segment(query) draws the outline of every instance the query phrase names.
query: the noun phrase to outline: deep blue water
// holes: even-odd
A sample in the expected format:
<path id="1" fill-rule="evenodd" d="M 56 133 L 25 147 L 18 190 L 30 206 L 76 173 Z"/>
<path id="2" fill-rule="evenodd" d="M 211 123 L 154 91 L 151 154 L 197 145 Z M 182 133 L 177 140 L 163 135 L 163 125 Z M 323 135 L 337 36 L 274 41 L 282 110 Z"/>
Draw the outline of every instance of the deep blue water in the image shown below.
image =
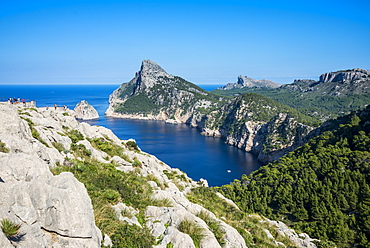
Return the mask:
<path id="1" fill-rule="evenodd" d="M 108 106 L 108 97 L 119 85 L 12 85 L 0 85 L 0 100 L 5 100 L 11 97 L 24 98 L 28 100 L 35 100 L 38 107 L 49 106 L 56 104 L 60 106 L 66 105 L 71 109 L 82 100 L 86 100 L 97 109 L 101 117 L 97 120 L 88 121 L 89 124 L 104 126 L 112 130 L 120 139 L 135 139 L 141 149 L 144 151 L 154 155 L 172 167 L 178 168 L 185 172 L 196 181 L 202 178 L 206 178 L 211 186 L 219 186 L 240 178 L 242 174 L 247 174 L 259 168 L 261 164 L 256 159 L 253 155 L 231 146 L 227 145 L 219 138 L 201 136 L 197 130 L 184 124 L 175 125 L 157 121 L 131 120 L 105 117 L 104 113 Z M 200 85 L 203 89 L 210 90 L 215 89 L 220 85 Z"/>

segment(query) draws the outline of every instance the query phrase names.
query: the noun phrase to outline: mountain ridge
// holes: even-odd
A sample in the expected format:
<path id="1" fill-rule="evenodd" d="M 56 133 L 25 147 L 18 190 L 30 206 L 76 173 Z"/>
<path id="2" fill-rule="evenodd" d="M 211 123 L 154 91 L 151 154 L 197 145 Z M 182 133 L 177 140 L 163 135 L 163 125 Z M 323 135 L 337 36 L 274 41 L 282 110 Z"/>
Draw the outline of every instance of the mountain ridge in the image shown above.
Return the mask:
<path id="1" fill-rule="evenodd" d="M 246 93 L 255 93 L 260 94 L 297 109 L 305 114 L 319 119 L 323 121 L 358 110 L 365 107 L 370 101 L 370 71 L 356 68 L 349 70 L 341 70 L 341 71 L 325 73 L 320 76 L 318 81 L 305 79 L 296 79 L 293 83 L 282 85 L 278 88 L 271 89 L 265 88 L 245 88 L 226 90 L 215 90 L 210 92 L 220 95 L 232 97 Z"/>

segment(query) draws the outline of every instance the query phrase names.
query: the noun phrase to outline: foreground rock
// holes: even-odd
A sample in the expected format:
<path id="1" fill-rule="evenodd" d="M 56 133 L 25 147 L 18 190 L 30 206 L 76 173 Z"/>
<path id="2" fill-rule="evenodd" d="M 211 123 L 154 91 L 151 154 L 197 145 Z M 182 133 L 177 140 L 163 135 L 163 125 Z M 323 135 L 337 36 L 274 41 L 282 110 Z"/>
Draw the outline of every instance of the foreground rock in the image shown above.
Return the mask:
<path id="1" fill-rule="evenodd" d="M 99 115 L 95 108 L 91 105 L 85 100 L 82 100 L 82 101 L 78 103 L 74 109 L 76 116 L 74 116 L 78 119 L 87 120 L 98 119 L 99 117 Z"/>
<path id="2" fill-rule="evenodd" d="M 0 219 L 8 219 L 17 224 L 22 224 L 19 235 L 15 238 L 17 247 L 100 247 L 101 234 L 95 223 L 91 201 L 83 184 L 77 181 L 71 173 L 63 173 L 57 176 L 53 176 L 49 169 L 59 163 L 63 163 L 66 154 L 62 154 L 50 144 L 52 142 L 65 140 L 64 145 L 67 150 L 71 142 L 66 140 L 59 133 L 64 131 L 62 125 L 71 127 L 80 125 L 73 117 L 64 116 L 56 111 L 33 112 L 26 115 L 18 115 L 18 109 L 21 113 L 24 110 L 5 104 L 0 104 L 0 139 L 7 149 L 0 153 L 0 190 L 1 194 L 0 211 Z M 13 242 L 0 235 L 2 247 L 10 246 Z M 38 129 L 46 143 L 42 143 L 33 136 Z M 32 132 L 28 123 L 32 122 L 34 126 Z M 44 146 L 49 143 L 49 147 Z"/>

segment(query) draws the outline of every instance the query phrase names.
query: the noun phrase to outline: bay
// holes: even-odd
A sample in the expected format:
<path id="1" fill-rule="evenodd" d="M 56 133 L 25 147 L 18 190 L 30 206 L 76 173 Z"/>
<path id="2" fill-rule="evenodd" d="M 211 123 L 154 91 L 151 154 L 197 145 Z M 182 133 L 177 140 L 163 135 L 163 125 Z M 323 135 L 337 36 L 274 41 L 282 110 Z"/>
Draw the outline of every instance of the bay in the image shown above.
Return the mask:
<path id="1" fill-rule="evenodd" d="M 89 124 L 103 126 L 109 128 L 120 138 L 126 140 L 131 138 L 135 139 L 140 148 L 144 151 L 157 157 L 164 162 L 172 167 L 177 168 L 185 172 L 192 178 L 196 180 L 203 178 L 207 180 L 210 186 L 220 186 L 231 182 L 235 179 L 239 179 L 244 174 L 249 174 L 260 167 L 261 165 L 252 154 L 226 144 L 219 138 L 201 136 L 196 129 L 184 124 L 168 124 L 158 121 L 135 120 L 106 117 L 103 115 L 108 106 L 108 96 L 120 85 L 0 85 L 0 100 L 5 100 L 11 97 L 18 97 L 36 101 L 37 107 L 52 106 L 56 103 L 59 107 L 65 105 L 72 110 L 76 104 L 82 100 L 85 100 L 95 107 L 101 117 L 97 120 L 87 121 Z M 199 85 L 208 91 L 216 88 L 220 85 Z"/>

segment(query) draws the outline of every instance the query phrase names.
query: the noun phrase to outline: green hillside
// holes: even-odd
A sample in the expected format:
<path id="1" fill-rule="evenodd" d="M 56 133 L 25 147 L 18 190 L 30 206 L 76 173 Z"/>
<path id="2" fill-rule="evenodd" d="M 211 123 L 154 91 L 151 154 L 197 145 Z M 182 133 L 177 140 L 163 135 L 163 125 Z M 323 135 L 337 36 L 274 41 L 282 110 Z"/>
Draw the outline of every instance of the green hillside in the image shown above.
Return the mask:
<path id="1" fill-rule="evenodd" d="M 290 84 L 283 85 L 278 88 L 244 87 L 240 88 L 233 88 L 226 90 L 215 90 L 211 92 L 223 96 L 234 97 L 241 94 L 250 93 L 255 93 L 260 94 L 297 109 L 304 114 L 325 120 L 342 115 L 364 108 L 370 103 L 370 71 L 359 69 L 348 70 L 326 73 L 321 75 L 319 81 L 309 80 L 296 80 Z"/>
<path id="2" fill-rule="evenodd" d="M 296 229 L 306 232 L 312 236 L 324 240 L 328 239 L 334 242 L 340 247 L 349 247 L 359 243 L 363 247 L 370 246 L 370 122 L 370 106 L 366 109 L 339 119 L 338 122 L 346 124 L 331 123 L 332 127 L 339 126 L 336 130 L 326 132 L 275 162 L 267 165 L 254 172 L 249 176 L 243 176 L 241 181 L 237 180 L 229 185 L 221 186 L 220 191 L 228 197 L 234 200 L 244 211 L 260 213 L 271 218 L 279 219 L 291 225 Z"/>

